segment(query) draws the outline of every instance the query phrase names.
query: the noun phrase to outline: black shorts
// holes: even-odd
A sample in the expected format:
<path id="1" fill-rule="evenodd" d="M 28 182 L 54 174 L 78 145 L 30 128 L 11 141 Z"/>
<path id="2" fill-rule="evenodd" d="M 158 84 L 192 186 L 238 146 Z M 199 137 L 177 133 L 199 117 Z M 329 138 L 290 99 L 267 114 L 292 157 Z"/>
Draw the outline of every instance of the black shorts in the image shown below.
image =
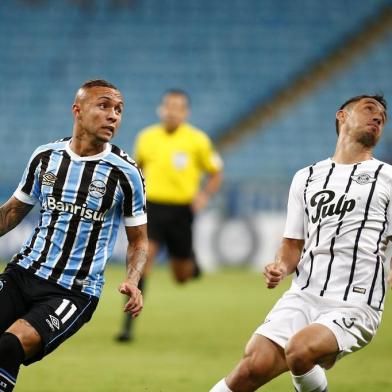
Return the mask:
<path id="1" fill-rule="evenodd" d="M 176 205 L 147 202 L 148 220 L 147 230 L 149 239 L 157 242 L 162 245 L 166 246 L 170 256 L 175 258 L 186 259 L 191 258 L 193 254 L 192 237 L 193 212 L 190 205 Z"/>
<path id="2" fill-rule="evenodd" d="M 0 335 L 5 331 L 18 319 L 24 319 L 34 327 L 42 339 L 42 350 L 35 356 L 26 360 L 23 364 L 28 365 L 41 359 L 52 351 L 81 328 L 81 326 L 90 320 L 98 303 L 98 298 L 82 293 L 74 292 L 54 283 L 38 277 L 22 267 L 10 263 L 3 274 L 0 274 Z"/>

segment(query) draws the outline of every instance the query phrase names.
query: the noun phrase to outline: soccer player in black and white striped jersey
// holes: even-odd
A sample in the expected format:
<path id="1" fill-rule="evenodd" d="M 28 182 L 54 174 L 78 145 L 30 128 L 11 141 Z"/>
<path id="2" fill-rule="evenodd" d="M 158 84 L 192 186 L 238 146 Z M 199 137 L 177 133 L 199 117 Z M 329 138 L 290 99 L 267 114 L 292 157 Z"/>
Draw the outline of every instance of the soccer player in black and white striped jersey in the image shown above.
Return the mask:
<path id="1" fill-rule="evenodd" d="M 38 147 L 32 155 L 18 188 L 13 195 L 0 209 L 0 236 L 5 234 L 18 224 L 37 202 L 41 206 L 39 223 L 18 254 L 13 258 L 0 278 L 0 392 L 8 392 L 13 390 L 21 363 L 28 365 L 43 358 L 76 332 L 92 317 L 104 284 L 103 274 L 107 261 L 111 255 L 120 223 L 124 222 L 128 243 L 126 262 L 128 267 L 126 277 L 118 290 L 129 297 L 124 310 L 136 318 L 143 308 L 143 296 L 137 286 L 146 261 L 148 246 L 146 224 L 145 188 L 143 176 L 133 160 L 110 142 L 121 123 L 123 104 L 122 95 L 116 87 L 102 79 L 85 82 L 77 93 L 73 106 L 74 124 L 72 137 Z"/>
<path id="2" fill-rule="evenodd" d="M 325 370 L 331 367 L 338 359 L 367 345 L 375 335 L 381 319 L 387 282 L 385 250 L 392 235 L 392 166 L 373 158 L 373 149 L 381 137 L 386 121 L 386 101 L 380 95 L 362 95 L 351 98 L 341 106 L 336 115 L 337 145 L 333 157 L 316 163 L 297 172 L 292 182 L 289 197 L 286 225 L 281 245 L 274 262 L 266 266 L 264 274 L 268 288 L 274 288 L 288 275 L 293 274 L 292 285 L 270 312 L 262 325 L 258 327 L 246 347 L 245 355 L 232 372 L 212 388 L 211 392 L 241 392 L 254 391 L 287 370 L 291 372 L 295 390 L 299 392 L 327 392 L 327 381 Z"/>

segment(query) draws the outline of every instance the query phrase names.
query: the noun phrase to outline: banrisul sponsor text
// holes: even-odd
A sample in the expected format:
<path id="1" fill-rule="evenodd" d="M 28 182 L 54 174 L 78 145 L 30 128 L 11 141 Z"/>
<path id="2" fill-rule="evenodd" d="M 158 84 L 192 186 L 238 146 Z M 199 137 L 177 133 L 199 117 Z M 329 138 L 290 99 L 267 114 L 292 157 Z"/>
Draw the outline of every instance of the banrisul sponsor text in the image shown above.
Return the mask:
<path id="1" fill-rule="evenodd" d="M 101 222 L 103 222 L 107 211 L 102 212 L 87 208 L 87 204 L 85 203 L 82 205 L 78 205 L 71 203 L 56 200 L 54 196 L 48 196 L 47 201 L 44 205 L 44 208 L 61 212 L 68 212 L 76 215 L 86 219 Z"/>

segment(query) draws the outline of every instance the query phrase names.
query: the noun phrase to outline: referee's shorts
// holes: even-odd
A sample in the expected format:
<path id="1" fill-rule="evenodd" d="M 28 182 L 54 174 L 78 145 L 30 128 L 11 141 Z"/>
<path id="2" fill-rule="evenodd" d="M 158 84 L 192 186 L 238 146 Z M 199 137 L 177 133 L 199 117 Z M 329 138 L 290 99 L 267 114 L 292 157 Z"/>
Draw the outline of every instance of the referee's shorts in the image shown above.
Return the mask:
<path id="1" fill-rule="evenodd" d="M 192 237 L 192 226 L 194 215 L 190 204 L 182 205 L 156 203 L 147 201 L 148 223 L 147 227 L 149 239 L 157 242 L 161 245 L 166 246 L 169 254 L 172 258 L 187 259 L 191 258 L 193 254 Z"/>

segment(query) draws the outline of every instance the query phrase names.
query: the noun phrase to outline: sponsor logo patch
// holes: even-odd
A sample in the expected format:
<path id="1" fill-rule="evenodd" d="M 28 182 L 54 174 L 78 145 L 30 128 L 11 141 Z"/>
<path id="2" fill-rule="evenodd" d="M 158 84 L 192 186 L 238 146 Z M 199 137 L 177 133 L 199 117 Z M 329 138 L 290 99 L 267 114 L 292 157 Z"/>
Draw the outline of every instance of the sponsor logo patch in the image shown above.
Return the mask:
<path id="1" fill-rule="evenodd" d="M 56 331 L 55 330 L 50 320 L 46 319 L 45 320 L 52 332 Z"/>
<path id="2" fill-rule="evenodd" d="M 375 180 L 376 179 L 369 174 L 367 173 L 359 173 L 359 174 L 351 176 L 352 180 L 356 182 L 361 185 L 363 185 L 374 182 Z"/>
<path id="3" fill-rule="evenodd" d="M 49 315 L 51 321 L 53 326 L 58 330 L 60 329 L 60 324 L 59 320 L 55 317 L 51 315 Z"/>
<path id="4" fill-rule="evenodd" d="M 3 281 L 0 280 L 0 291 L 3 289 L 4 285 Z"/>
<path id="5" fill-rule="evenodd" d="M 353 287 L 353 292 L 360 293 L 360 294 L 364 294 L 366 293 L 366 289 L 364 288 L 357 287 Z"/>
<path id="6" fill-rule="evenodd" d="M 60 324 L 59 320 L 55 317 L 51 315 L 49 315 L 50 320 L 48 319 L 45 320 L 48 325 L 53 333 L 55 330 L 55 329 L 59 330 L 60 328 Z"/>
<path id="7" fill-rule="evenodd" d="M 49 172 L 48 172 L 44 174 L 42 180 L 42 184 L 44 185 L 53 187 L 57 178 L 53 173 Z"/>
<path id="8" fill-rule="evenodd" d="M 94 180 L 89 186 L 89 194 L 93 197 L 98 198 L 102 198 L 106 192 L 106 186 L 104 182 L 100 180 Z"/>
<path id="9" fill-rule="evenodd" d="M 318 220 L 326 217 L 335 215 L 338 216 L 339 221 L 342 220 L 346 213 L 351 212 L 354 208 L 356 204 L 355 199 L 348 199 L 346 195 L 341 195 L 337 201 L 335 197 L 335 192 L 331 190 L 323 190 L 314 194 L 311 199 L 310 202 L 311 207 L 315 207 L 315 213 L 311 217 L 313 223 L 316 223 Z"/>
<path id="10" fill-rule="evenodd" d="M 102 212 L 87 208 L 87 204 L 85 202 L 82 206 L 71 203 L 59 201 L 53 196 L 48 196 L 46 200 L 43 204 L 43 208 L 61 212 L 69 212 L 76 215 L 86 219 L 96 221 L 103 222 L 106 214 L 107 210 Z"/>

